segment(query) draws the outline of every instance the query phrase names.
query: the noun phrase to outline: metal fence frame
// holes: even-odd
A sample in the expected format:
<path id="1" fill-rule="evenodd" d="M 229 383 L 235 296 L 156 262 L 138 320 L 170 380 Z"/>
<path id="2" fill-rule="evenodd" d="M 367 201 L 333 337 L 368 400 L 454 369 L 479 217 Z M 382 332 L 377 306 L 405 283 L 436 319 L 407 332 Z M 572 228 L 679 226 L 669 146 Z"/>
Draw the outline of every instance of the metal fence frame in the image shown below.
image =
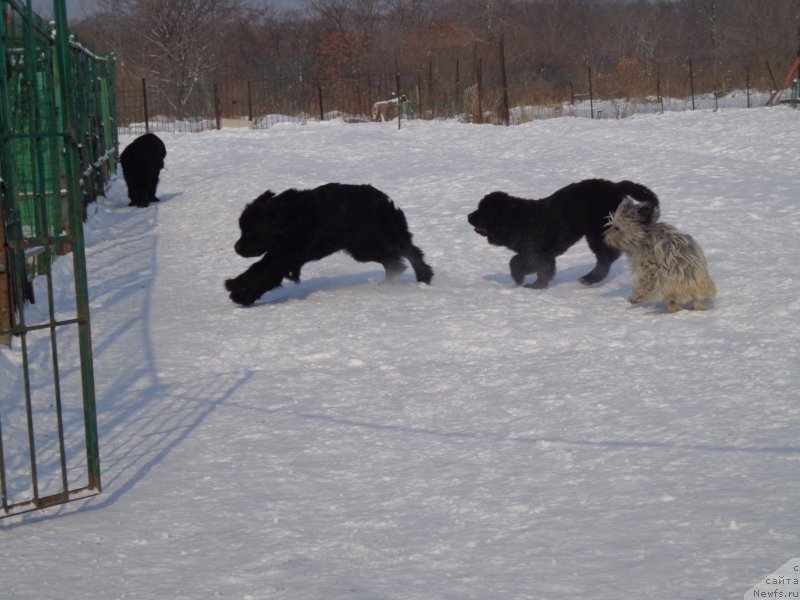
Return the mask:
<path id="1" fill-rule="evenodd" d="M 105 182 L 116 169 L 117 141 L 114 58 L 95 55 L 68 32 L 65 0 L 53 0 L 54 21 L 46 22 L 33 12 L 30 1 L 3 0 L 0 24 L 0 52 L 4 69 L 0 82 L 0 281 L 0 340 L 19 361 L 19 370 L 10 372 L 0 391 L 0 518 L 97 494 L 101 488 L 87 276 L 83 232 L 86 204 L 104 192 Z M 72 289 L 67 314 L 57 308 L 52 267 L 56 257 L 71 252 Z M 46 298 L 34 298 L 32 279 L 41 275 Z M 48 307 L 29 319 L 33 302 Z M 70 343 L 76 351 L 65 360 Z"/>

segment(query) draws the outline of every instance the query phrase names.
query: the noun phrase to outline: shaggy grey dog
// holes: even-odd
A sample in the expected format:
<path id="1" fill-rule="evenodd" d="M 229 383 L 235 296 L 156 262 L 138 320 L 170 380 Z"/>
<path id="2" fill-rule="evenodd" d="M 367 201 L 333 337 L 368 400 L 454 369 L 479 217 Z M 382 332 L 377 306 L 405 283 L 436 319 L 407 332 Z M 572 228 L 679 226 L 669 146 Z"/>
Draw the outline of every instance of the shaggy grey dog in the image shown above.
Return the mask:
<path id="1" fill-rule="evenodd" d="M 634 277 L 633 291 L 629 299 L 630 303 L 653 302 L 662 301 L 666 303 L 666 312 L 673 313 L 690 303 L 694 309 L 707 309 L 716 293 L 715 285 L 709 274 L 705 257 L 701 248 L 690 235 L 680 232 L 671 225 L 657 221 L 658 213 L 654 211 L 652 205 L 638 203 L 627 197 L 609 217 L 607 230 L 604 236 L 606 244 L 625 253 Z"/>

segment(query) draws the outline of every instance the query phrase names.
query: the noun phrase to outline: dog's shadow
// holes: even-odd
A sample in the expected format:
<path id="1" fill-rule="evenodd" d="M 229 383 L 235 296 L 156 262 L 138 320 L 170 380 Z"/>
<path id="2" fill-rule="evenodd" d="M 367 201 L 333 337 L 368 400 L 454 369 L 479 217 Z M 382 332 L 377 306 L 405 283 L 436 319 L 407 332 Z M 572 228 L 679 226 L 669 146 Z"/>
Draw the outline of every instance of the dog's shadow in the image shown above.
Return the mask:
<path id="1" fill-rule="evenodd" d="M 514 283 L 512 279 L 508 273 L 495 273 L 493 274 L 489 274 L 482 277 L 483 280 L 504 285 L 512 286 Z"/>
<path id="2" fill-rule="evenodd" d="M 629 306 L 628 299 L 632 291 L 630 283 L 623 278 L 619 278 L 622 272 L 622 267 L 613 266 L 608 276 L 600 282 L 589 286 L 585 286 L 579 282 L 580 277 L 588 272 L 585 266 L 574 266 L 558 272 L 549 285 L 550 288 L 562 284 L 577 284 L 581 287 L 591 288 L 604 286 L 601 292 L 602 297 L 623 300 L 629 309 L 645 315 L 658 315 L 663 313 L 663 306 L 656 302 L 644 303 Z M 495 273 L 482 276 L 483 280 L 511 287 L 517 287 L 508 273 Z M 530 275 L 525 279 L 525 284 L 529 284 L 536 280 L 534 276 Z"/>
<path id="3" fill-rule="evenodd" d="M 630 282 L 622 279 L 615 283 L 613 270 L 605 282 L 607 282 L 607 286 L 600 294 L 605 298 L 609 298 L 623 301 L 626 309 L 642 315 L 660 315 L 664 313 L 664 309 L 663 304 L 656 302 L 642 302 L 635 304 L 630 304 L 628 299 L 631 295 L 632 289 Z"/>
<path id="4" fill-rule="evenodd" d="M 282 287 L 270 291 L 263 295 L 253 306 L 268 304 L 281 304 L 294 300 L 304 300 L 315 293 L 356 287 L 368 284 L 381 285 L 385 280 L 385 273 L 381 271 L 370 271 L 361 273 L 333 276 L 318 276 L 295 284 L 285 279 Z M 404 284 L 406 279 L 413 276 L 403 275 L 397 279 L 396 284 Z"/>
<path id="5" fill-rule="evenodd" d="M 580 278 L 588 273 L 591 269 L 591 265 L 576 265 L 557 271 L 555 277 L 549 282 L 549 287 L 553 287 L 557 285 L 580 283 Z M 516 286 L 513 280 L 508 272 L 500 272 L 482 276 L 483 280 L 508 286 Z M 609 274 L 602 282 L 586 287 L 594 287 L 600 285 L 605 284 L 614 279 L 621 273 L 622 268 L 614 265 Z M 535 274 L 527 275 L 524 283 L 527 285 L 532 283 L 537 280 Z M 626 295 L 623 285 L 619 295 Z"/>
<path id="6" fill-rule="evenodd" d="M 157 207 L 180 197 L 183 196 L 183 192 L 175 192 L 173 193 L 169 193 L 157 196 L 157 200 L 149 203 L 148 207 L 143 208 Z M 130 204 L 130 201 L 126 193 L 122 198 L 118 205 L 119 208 L 141 208 Z"/>
<path id="7" fill-rule="evenodd" d="M 182 196 L 184 192 L 177 192 L 173 193 L 170 193 L 157 196 L 159 200 L 157 204 L 162 204 L 173 200 Z"/>

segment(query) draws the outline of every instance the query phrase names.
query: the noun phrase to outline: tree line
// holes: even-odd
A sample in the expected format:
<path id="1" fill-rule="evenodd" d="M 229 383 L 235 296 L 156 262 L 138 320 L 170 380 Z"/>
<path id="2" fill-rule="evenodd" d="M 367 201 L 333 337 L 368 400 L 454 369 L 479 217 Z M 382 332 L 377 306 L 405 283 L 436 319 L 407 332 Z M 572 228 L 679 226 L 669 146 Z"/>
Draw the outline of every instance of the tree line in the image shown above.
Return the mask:
<path id="1" fill-rule="evenodd" d="M 434 111 L 437 105 L 465 101 L 478 85 L 497 90 L 502 76 L 514 104 L 559 102 L 586 88 L 588 73 L 594 74 L 597 95 L 636 97 L 685 92 L 689 75 L 700 90 L 721 93 L 749 84 L 767 90 L 780 84 L 800 50 L 800 0 L 305 0 L 298 9 L 285 10 L 266 0 L 257 5 L 240 0 L 98 0 L 98 11 L 71 26 L 81 38 L 100 51 L 117 54 L 119 86 L 133 86 L 143 79 L 158 85 L 179 111 L 208 82 L 269 81 L 275 93 L 293 94 L 301 83 L 305 90 L 338 89 L 339 110 L 364 111 L 375 101 L 395 93 L 399 74 L 403 74 L 401 86 L 415 90 L 418 101 Z"/>

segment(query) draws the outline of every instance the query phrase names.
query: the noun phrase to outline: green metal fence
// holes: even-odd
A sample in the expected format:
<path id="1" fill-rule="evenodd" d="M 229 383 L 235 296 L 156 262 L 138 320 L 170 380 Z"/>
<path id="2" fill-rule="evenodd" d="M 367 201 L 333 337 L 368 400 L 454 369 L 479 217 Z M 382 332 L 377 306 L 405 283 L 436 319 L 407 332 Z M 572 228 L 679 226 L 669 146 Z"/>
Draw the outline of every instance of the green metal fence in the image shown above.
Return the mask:
<path id="1" fill-rule="evenodd" d="M 0 53 L 4 64 L 0 82 L 0 341 L 0 517 L 57 504 L 100 492 L 100 481 L 88 295 L 83 229 L 87 204 L 103 192 L 106 180 L 116 170 L 115 65 L 112 56 L 97 56 L 68 33 L 64 0 L 53 0 L 54 22 L 45 22 L 32 11 L 31 1 L 3 0 L 0 22 Z"/>

